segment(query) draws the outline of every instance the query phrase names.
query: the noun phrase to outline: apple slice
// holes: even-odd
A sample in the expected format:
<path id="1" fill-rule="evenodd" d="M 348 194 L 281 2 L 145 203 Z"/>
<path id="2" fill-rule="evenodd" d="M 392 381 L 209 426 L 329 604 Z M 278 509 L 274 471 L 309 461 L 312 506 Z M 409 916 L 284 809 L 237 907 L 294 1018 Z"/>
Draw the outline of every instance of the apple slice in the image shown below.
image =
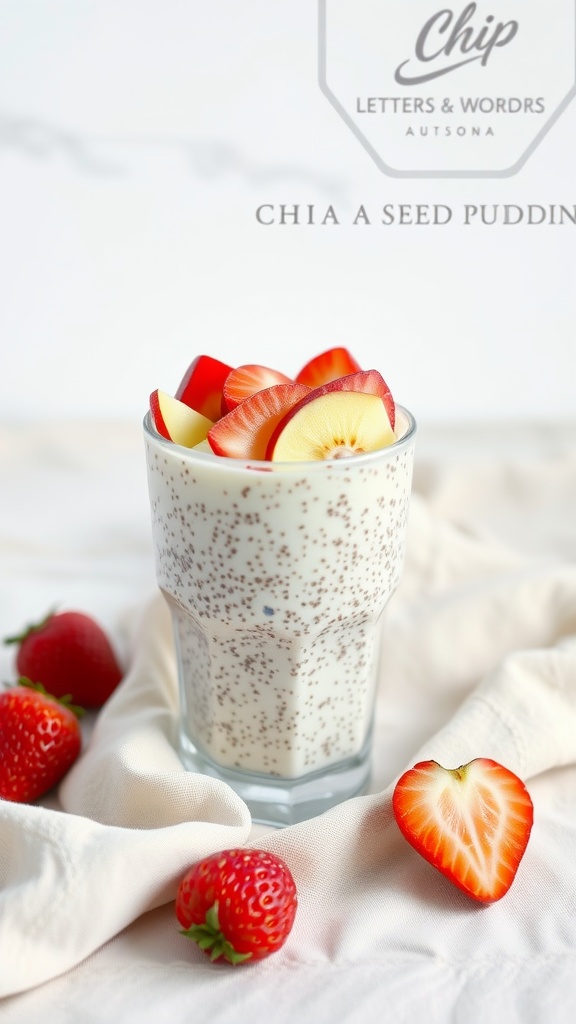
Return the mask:
<path id="1" fill-rule="evenodd" d="M 385 406 L 380 396 L 348 390 L 319 388 L 312 391 L 293 407 L 279 423 L 271 437 L 267 447 L 266 458 L 275 461 L 304 461 L 342 458 L 386 447 L 396 441 Z"/>
<path id="2" fill-rule="evenodd" d="M 212 425 L 212 421 L 179 400 L 160 390 L 155 390 L 150 396 L 150 407 L 153 423 L 159 434 L 175 443 L 189 448 L 194 447 L 206 438 L 208 432 Z"/>
<path id="3" fill-rule="evenodd" d="M 176 392 L 174 397 L 209 419 L 213 422 L 217 420 L 221 414 L 223 384 L 231 371 L 231 367 L 207 355 L 199 355 L 189 366 Z"/>
<path id="4" fill-rule="evenodd" d="M 296 382 L 305 384 L 312 388 L 316 388 L 340 377 L 354 373 L 361 370 L 360 366 L 348 350 L 343 347 L 335 347 L 316 356 L 303 367 L 295 378 Z"/>
<path id="5" fill-rule="evenodd" d="M 335 390 L 355 391 L 365 393 L 378 395 L 384 404 L 393 430 L 395 426 L 395 404 L 390 389 L 379 372 L 374 370 L 359 371 L 331 381 L 319 388 L 315 389 L 319 393 L 325 393 Z"/>
<path id="6" fill-rule="evenodd" d="M 212 448 L 209 443 L 207 436 L 201 441 L 197 444 L 193 446 L 195 452 L 196 451 L 203 452 L 207 454 L 213 455 L 214 453 Z"/>
<path id="7" fill-rule="evenodd" d="M 276 370 L 259 364 L 246 364 L 238 367 L 230 372 L 223 384 L 223 395 L 226 410 L 230 411 L 253 394 L 272 386 L 293 382 L 291 378 Z"/>
<path id="8" fill-rule="evenodd" d="M 265 460 L 268 442 L 277 425 L 292 407 L 311 391 L 304 385 L 290 382 L 271 386 L 255 393 L 247 398 L 214 424 L 208 432 L 208 441 L 214 453 L 223 456 L 246 459 Z"/>

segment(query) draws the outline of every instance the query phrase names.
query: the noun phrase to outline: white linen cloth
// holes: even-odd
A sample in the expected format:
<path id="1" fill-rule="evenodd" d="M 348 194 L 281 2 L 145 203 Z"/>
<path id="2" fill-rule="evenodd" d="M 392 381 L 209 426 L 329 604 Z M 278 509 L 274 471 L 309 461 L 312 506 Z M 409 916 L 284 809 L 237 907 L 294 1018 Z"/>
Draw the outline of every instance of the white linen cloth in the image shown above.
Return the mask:
<path id="1" fill-rule="evenodd" d="M 252 826 L 246 807 L 226 785 L 183 771 L 174 748 L 177 705 L 175 670 L 168 613 L 160 595 L 145 601 L 129 646 L 119 626 L 122 605 L 152 584 L 143 459 L 137 434 L 126 427 L 85 424 L 73 436 L 65 427 L 0 433 L 2 481 L 14 518 L 0 511 L 2 636 L 57 601 L 56 582 L 68 607 L 103 610 L 130 667 L 123 683 L 96 719 L 85 751 L 54 796 L 33 807 L 0 802 L 0 991 L 2 1024 L 18 1024 L 49 1012 L 50 1020 L 157 1020 L 159 1011 L 187 1021 L 193 1004 L 218 1023 L 273 1011 L 276 1022 L 300 1018 L 323 1022 L 386 1019 L 477 1022 L 496 1017 L 510 1022 L 573 1021 L 576 1003 L 576 453 L 574 426 L 538 435 L 526 427 L 517 446 L 468 430 L 420 437 L 404 579 L 387 612 L 372 791 L 301 825 L 277 831 Z M 494 757 L 525 779 L 535 804 L 535 825 L 511 892 L 496 904 L 482 908 L 454 888 L 408 846 L 393 821 L 390 798 L 395 779 L 403 769 L 428 756 L 451 768 L 478 756 Z M 179 933 L 172 905 L 178 881 L 189 865 L 209 852 L 246 842 L 283 855 L 295 875 L 300 903 L 294 928 L 283 950 L 267 961 L 234 969 L 212 963 Z M 42 504 L 43 522 L 34 523 L 24 499 L 43 486 L 70 503 Z M 78 503 L 90 498 L 90 518 L 80 519 Z"/>

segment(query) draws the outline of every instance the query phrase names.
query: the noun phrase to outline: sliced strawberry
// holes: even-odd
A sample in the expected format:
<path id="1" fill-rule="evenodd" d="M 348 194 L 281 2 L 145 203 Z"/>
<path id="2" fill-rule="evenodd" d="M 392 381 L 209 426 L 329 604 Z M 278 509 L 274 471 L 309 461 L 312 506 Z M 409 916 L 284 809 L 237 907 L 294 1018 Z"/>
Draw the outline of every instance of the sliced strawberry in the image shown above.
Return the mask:
<path id="1" fill-rule="evenodd" d="M 223 384 L 233 368 L 207 355 L 199 355 L 189 366 L 176 392 L 175 397 L 214 423 L 218 419 L 221 413 Z"/>
<path id="2" fill-rule="evenodd" d="M 466 765 L 453 769 L 445 769 L 434 761 L 420 762 L 402 776 L 396 784 L 392 801 L 395 818 L 404 837 L 425 859 L 468 895 L 481 902 L 492 902 L 501 898 L 510 888 L 527 845 L 533 821 L 533 805 L 524 784 L 515 774 L 491 759 L 477 758 Z"/>
<path id="3" fill-rule="evenodd" d="M 360 365 L 347 349 L 342 347 L 335 347 L 316 356 L 303 367 L 295 378 L 298 383 L 303 383 L 312 388 L 319 387 L 337 378 L 351 374 L 361 370 Z"/>
<path id="4" fill-rule="evenodd" d="M 244 400 L 212 426 L 207 435 L 212 449 L 216 454 L 236 458 L 261 460 L 265 458 L 268 441 L 278 423 L 294 405 L 311 390 L 304 385 L 290 382 L 274 385 L 257 392 Z"/>
<path id="5" fill-rule="evenodd" d="M 271 386 L 288 383 L 293 383 L 292 379 L 284 374 L 274 369 L 256 364 L 244 364 L 231 371 L 224 382 L 223 389 L 223 394 L 225 406 L 228 411 L 233 409 L 247 398 L 256 393 Z"/>

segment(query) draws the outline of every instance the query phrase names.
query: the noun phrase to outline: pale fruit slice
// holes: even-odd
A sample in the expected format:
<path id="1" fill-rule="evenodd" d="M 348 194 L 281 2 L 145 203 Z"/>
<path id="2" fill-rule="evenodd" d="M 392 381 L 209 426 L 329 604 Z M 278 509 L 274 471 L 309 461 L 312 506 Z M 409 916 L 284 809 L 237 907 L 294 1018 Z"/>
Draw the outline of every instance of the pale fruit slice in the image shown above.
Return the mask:
<path id="1" fill-rule="evenodd" d="M 194 447 L 206 438 L 208 431 L 213 425 L 212 421 L 179 400 L 160 390 L 155 390 L 150 396 L 150 407 L 152 419 L 155 427 L 159 434 L 179 445 L 190 448 Z"/>
<path id="2" fill-rule="evenodd" d="M 266 457 L 274 461 L 300 461 L 338 459 L 377 450 L 392 444 L 396 440 L 383 402 L 380 396 L 353 391 L 334 390 L 321 393 L 312 392 L 293 407 L 278 425 L 268 445 Z"/>
<path id="3" fill-rule="evenodd" d="M 195 451 L 202 452 L 213 455 L 214 453 L 212 448 L 206 436 L 202 441 L 197 444 L 193 446 Z"/>
<path id="4" fill-rule="evenodd" d="M 380 396 L 386 408 L 391 427 L 395 429 L 395 403 L 389 388 L 382 376 L 377 370 L 372 369 L 365 371 L 358 371 L 335 379 L 316 389 L 318 394 L 331 391 L 356 391 Z"/>

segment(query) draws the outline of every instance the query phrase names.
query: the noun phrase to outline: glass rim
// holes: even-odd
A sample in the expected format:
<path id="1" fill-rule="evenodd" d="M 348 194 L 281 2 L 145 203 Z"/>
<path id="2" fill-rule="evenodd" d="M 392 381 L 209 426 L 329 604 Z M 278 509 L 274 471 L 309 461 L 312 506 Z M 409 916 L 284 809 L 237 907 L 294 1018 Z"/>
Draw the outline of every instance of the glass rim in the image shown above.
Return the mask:
<path id="1" fill-rule="evenodd" d="M 144 432 L 151 442 L 174 455 L 202 466 L 211 466 L 238 472 L 249 470 L 295 472 L 304 468 L 308 471 L 317 471 L 327 468 L 343 470 L 347 467 L 358 467 L 389 458 L 394 454 L 405 451 L 413 443 L 417 430 L 417 425 L 414 415 L 405 407 L 397 403 L 395 408 L 404 415 L 408 424 L 407 428 L 400 438 L 391 444 L 368 452 L 336 459 L 289 461 L 277 461 L 239 458 L 219 455 L 179 445 L 159 434 L 152 422 L 150 409 L 146 413 L 143 420 Z"/>

